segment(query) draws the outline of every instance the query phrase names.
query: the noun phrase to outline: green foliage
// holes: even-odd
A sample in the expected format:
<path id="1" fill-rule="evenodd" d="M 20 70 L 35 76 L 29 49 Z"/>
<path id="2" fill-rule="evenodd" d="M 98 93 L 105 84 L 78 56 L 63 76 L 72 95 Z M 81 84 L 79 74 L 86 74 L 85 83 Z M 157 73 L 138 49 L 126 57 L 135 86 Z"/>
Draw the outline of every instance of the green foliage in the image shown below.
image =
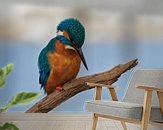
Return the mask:
<path id="1" fill-rule="evenodd" d="M 38 93 L 30 92 L 22 92 L 17 94 L 11 99 L 10 103 L 13 105 L 15 105 L 27 103 L 31 101 L 36 98 L 39 94 Z"/>
<path id="2" fill-rule="evenodd" d="M 0 130 L 19 130 L 14 124 L 10 123 L 6 123 L 2 126 L 0 126 Z"/>
<path id="3" fill-rule="evenodd" d="M 12 98 L 7 104 L 1 107 L 0 108 L 0 113 L 4 112 L 5 111 L 12 106 L 14 106 L 20 104 L 24 104 L 29 102 L 36 98 L 39 94 L 38 93 L 30 92 L 21 92 L 19 93 L 18 93 L 14 96 Z M 9 64 L 4 67 L 0 69 L 0 88 L 5 84 L 5 80 L 7 76 L 11 71 L 13 67 L 13 64 Z M 14 124 L 10 123 L 6 123 L 2 126 L 0 126 L 0 130 L 19 130 Z"/>
<path id="4" fill-rule="evenodd" d="M 5 111 L 10 107 L 15 105 L 28 103 L 29 102 L 36 98 L 39 94 L 38 93 L 30 92 L 22 92 L 17 94 L 13 97 L 12 98 L 7 104 L 2 107 L 0 107 L 0 113 L 4 112 Z"/>
<path id="5" fill-rule="evenodd" d="M 13 68 L 13 64 L 9 64 L 4 67 L 0 69 L 0 87 L 2 87 L 5 83 L 6 76 L 10 73 L 12 68 Z"/>

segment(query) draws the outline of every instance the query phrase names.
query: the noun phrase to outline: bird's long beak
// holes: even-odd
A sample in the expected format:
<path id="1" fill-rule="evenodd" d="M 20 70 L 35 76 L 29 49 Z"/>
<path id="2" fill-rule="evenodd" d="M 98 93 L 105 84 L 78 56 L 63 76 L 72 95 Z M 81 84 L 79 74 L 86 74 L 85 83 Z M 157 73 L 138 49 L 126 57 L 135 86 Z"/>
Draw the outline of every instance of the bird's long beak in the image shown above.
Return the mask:
<path id="1" fill-rule="evenodd" d="M 72 44 L 75 49 L 79 55 L 86 69 L 88 70 L 87 64 L 85 59 L 84 56 L 84 55 L 81 48 L 80 49 L 74 41 L 72 41 Z"/>

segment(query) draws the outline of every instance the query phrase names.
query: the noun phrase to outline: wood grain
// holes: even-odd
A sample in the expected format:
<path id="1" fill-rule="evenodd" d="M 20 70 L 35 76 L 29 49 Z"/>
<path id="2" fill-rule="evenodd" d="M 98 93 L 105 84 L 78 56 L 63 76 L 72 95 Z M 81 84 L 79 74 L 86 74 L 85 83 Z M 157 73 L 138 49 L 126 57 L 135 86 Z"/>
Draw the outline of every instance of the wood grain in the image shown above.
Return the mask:
<path id="1" fill-rule="evenodd" d="M 96 74 L 87 76 L 72 80 L 63 85 L 64 89 L 64 91 L 55 91 L 49 95 L 45 97 L 38 102 L 36 104 L 26 111 L 28 113 L 46 113 L 50 111 L 54 108 L 56 107 L 73 96 L 83 91 L 85 91 L 94 88 L 94 86 L 89 86 L 88 87 L 87 82 L 93 83 L 97 83 L 108 84 L 110 85 L 117 81 L 120 76 L 125 72 L 136 66 L 138 64 L 137 59 L 136 59 L 124 64 L 120 64 L 116 66 L 112 69 L 111 70 Z"/>
<path id="2" fill-rule="evenodd" d="M 118 101 L 118 100 L 115 89 L 113 88 L 108 88 L 109 91 L 112 99 L 114 101 Z"/>
<path id="3" fill-rule="evenodd" d="M 94 100 L 101 100 L 102 88 L 102 87 L 95 86 L 95 89 Z"/>
<path id="4" fill-rule="evenodd" d="M 135 88 L 139 89 L 150 90 L 154 91 L 152 90 L 156 91 L 163 92 L 163 89 L 160 87 L 147 86 L 138 86 Z"/>
<path id="5" fill-rule="evenodd" d="M 152 90 L 146 90 L 144 95 L 144 99 L 143 112 L 141 124 L 141 130 L 147 130 L 147 129 L 149 122 L 151 109 L 152 95 Z"/>
<path id="6" fill-rule="evenodd" d="M 162 116 L 163 114 L 163 92 L 161 92 L 157 91 L 157 93 L 158 97 L 161 110 Z"/>
<path id="7" fill-rule="evenodd" d="M 97 83 L 89 83 L 88 81 L 87 85 L 90 86 L 103 87 L 111 88 L 115 88 L 117 86 L 103 84 Z"/>

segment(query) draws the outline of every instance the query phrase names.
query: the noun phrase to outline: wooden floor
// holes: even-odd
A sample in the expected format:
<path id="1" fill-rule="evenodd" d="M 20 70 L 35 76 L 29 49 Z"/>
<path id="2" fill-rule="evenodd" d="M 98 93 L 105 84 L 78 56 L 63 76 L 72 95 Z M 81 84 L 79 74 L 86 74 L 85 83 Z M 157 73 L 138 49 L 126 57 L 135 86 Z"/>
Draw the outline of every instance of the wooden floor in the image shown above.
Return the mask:
<path id="1" fill-rule="evenodd" d="M 31 114 L 15 113 L 12 113 L 8 114 L 1 114 L 0 117 L 0 123 L 8 122 L 12 122 L 17 125 L 20 130 L 91 130 L 91 114 L 77 114 L 71 113 L 73 114 L 67 113 L 61 113 L 37 114 Z M 123 130 L 121 124 L 118 122 L 110 120 L 103 119 L 101 118 L 98 123 L 97 130 Z M 129 127 L 129 130 L 137 130 L 141 129 L 137 126 L 135 125 Z"/>

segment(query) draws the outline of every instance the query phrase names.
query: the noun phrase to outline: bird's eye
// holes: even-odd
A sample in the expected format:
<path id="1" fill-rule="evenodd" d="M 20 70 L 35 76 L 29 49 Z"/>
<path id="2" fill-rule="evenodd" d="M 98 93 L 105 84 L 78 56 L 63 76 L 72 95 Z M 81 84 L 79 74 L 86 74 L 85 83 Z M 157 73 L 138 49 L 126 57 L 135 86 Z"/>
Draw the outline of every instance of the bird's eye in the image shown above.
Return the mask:
<path id="1" fill-rule="evenodd" d="M 59 30 L 58 32 L 57 30 L 57 35 L 62 35 L 63 37 L 63 32 Z"/>

